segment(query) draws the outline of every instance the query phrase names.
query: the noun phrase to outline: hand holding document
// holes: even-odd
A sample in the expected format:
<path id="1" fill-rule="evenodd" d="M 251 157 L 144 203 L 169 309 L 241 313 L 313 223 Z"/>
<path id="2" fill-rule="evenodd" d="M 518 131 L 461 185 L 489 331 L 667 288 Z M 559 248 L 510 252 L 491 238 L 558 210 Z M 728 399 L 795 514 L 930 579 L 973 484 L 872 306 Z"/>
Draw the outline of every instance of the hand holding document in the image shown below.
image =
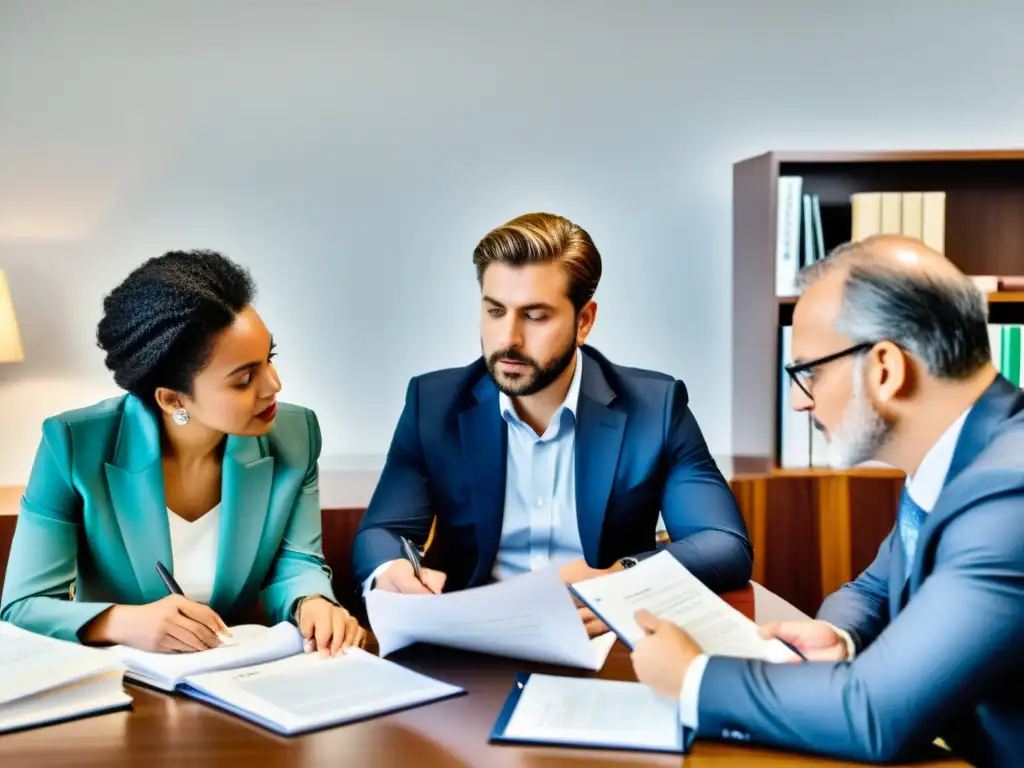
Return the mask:
<path id="1" fill-rule="evenodd" d="M 501 742 L 684 753 L 687 747 L 679 717 L 679 703 L 662 699 L 646 686 L 638 683 L 582 678 L 520 674 L 491 734 L 491 742 Z"/>
<path id="2" fill-rule="evenodd" d="M 776 662 L 792 661 L 795 653 L 777 639 L 765 639 L 759 636 L 756 624 L 729 605 L 694 576 L 670 552 L 661 552 L 626 570 L 571 585 L 570 590 L 586 604 L 631 648 L 646 634 L 633 618 L 637 610 L 646 609 L 659 618 L 671 621 L 686 630 L 706 654 L 759 659 Z"/>
<path id="3" fill-rule="evenodd" d="M 106 652 L 32 633 L 5 622 L 0 622 L 0 733 L 130 707 L 132 699 L 123 690 L 124 665 Z"/>
<path id="4" fill-rule="evenodd" d="M 576 667 L 596 671 L 603 666 L 616 637 L 610 632 L 590 640 L 572 598 L 554 567 L 486 586 L 437 595 L 412 595 L 373 590 L 366 597 L 369 620 L 383 657 L 414 643 L 422 642 L 519 659 Z"/>

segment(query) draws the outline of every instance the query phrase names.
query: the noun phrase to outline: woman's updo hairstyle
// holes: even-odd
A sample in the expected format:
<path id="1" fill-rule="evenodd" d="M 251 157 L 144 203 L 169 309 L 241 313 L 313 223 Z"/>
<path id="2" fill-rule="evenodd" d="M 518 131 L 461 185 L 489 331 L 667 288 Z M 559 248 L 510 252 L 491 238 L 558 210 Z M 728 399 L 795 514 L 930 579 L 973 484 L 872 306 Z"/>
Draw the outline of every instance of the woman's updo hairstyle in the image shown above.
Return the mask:
<path id="1" fill-rule="evenodd" d="M 216 336 L 232 323 L 237 313 L 253 301 L 254 285 L 248 271 L 218 253 L 207 250 L 173 251 L 148 260 L 136 269 L 103 300 L 104 313 L 97 330 L 97 344 L 106 353 L 105 364 L 120 387 L 137 396 L 149 407 L 156 408 L 155 390 L 162 387 L 191 396 L 194 377 L 208 362 Z"/>

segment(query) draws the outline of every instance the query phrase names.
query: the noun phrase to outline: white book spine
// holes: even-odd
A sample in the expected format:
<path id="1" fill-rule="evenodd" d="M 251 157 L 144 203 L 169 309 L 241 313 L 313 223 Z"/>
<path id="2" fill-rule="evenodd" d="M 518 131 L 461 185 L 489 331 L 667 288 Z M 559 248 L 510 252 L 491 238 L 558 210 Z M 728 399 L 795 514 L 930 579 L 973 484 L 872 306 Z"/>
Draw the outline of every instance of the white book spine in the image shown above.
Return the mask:
<path id="1" fill-rule="evenodd" d="M 790 403 L 791 381 L 783 366 L 790 361 L 792 352 L 792 326 L 784 326 L 782 332 L 780 358 L 780 370 L 781 374 L 779 406 L 780 443 L 781 447 L 780 466 L 789 469 L 809 468 L 811 461 L 811 439 L 808 414 L 793 410 Z"/>
<path id="2" fill-rule="evenodd" d="M 796 294 L 796 279 L 799 266 L 802 177 L 779 177 L 777 199 L 776 296 L 791 296 Z"/>

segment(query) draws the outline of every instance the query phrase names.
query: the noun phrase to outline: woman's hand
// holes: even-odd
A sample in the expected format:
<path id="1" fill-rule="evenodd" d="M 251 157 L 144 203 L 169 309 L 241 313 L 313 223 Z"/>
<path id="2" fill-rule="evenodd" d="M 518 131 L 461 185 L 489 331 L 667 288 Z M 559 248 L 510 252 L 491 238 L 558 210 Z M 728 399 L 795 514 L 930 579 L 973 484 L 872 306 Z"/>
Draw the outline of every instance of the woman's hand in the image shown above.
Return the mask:
<path id="1" fill-rule="evenodd" d="M 116 605 L 96 617 L 82 629 L 81 638 L 85 643 L 108 643 L 125 645 L 148 651 L 171 653 L 200 651 L 216 647 L 222 643 L 217 634 L 231 634 L 223 620 L 211 608 L 178 595 L 170 595 L 155 602 L 139 606 Z"/>
<path id="2" fill-rule="evenodd" d="M 350 647 L 363 647 L 367 636 L 366 630 L 361 627 L 356 619 L 345 609 L 334 605 L 323 597 L 313 597 L 302 602 L 299 609 L 298 624 L 301 633 L 305 640 L 305 652 L 311 652 L 317 649 L 322 657 L 333 656 L 346 652 Z"/>

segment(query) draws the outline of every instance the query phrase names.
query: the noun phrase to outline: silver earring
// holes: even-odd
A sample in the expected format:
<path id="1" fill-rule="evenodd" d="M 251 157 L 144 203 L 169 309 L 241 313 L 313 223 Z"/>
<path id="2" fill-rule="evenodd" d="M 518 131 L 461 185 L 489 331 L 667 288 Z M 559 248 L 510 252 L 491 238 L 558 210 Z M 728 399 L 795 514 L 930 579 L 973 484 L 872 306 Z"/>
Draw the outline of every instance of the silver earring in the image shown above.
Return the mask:
<path id="1" fill-rule="evenodd" d="M 175 423 L 180 426 L 184 426 L 188 424 L 190 419 L 188 412 L 183 407 L 173 412 L 172 418 Z"/>

